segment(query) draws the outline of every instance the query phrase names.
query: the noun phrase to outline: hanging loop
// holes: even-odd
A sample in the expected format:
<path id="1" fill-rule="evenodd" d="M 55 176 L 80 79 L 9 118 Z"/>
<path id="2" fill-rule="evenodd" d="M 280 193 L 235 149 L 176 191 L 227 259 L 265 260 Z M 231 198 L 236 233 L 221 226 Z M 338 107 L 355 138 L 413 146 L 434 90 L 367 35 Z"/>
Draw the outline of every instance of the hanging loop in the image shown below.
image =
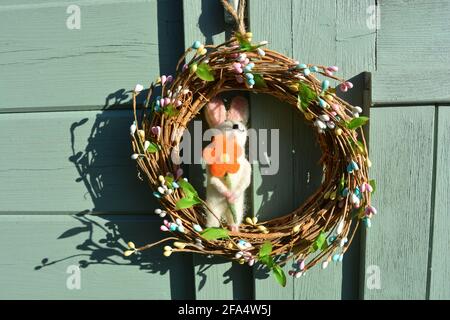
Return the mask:
<path id="1" fill-rule="evenodd" d="M 233 20 L 236 25 L 236 31 L 243 35 L 246 33 L 245 22 L 244 24 L 245 6 L 245 0 L 221 0 L 222 3 L 226 11 L 225 14 L 225 21 L 228 23 L 232 22 Z"/>

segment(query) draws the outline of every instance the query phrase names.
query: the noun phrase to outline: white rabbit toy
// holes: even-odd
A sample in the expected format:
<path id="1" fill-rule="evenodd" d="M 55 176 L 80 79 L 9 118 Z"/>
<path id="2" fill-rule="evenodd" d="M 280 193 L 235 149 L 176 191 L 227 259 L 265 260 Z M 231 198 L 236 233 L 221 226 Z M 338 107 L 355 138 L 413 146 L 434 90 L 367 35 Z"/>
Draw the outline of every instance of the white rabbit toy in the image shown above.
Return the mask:
<path id="1" fill-rule="evenodd" d="M 243 218 L 245 206 L 245 191 L 251 183 L 251 167 L 249 162 L 245 157 L 245 146 L 247 138 L 247 130 L 246 125 L 249 117 L 248 104 L 247 100 L 240 95 L 232 99 L 230 109 L 226 111 L 225 106 L 221 98 L 215 97 L 207 104 L 205 112 L 206 119 L 210 127 L 218 131 L 214 133 L 212 143 L 203 150 L 203 157 L 207 164 L 207 179 L 206 200 L 208 207 L 213 211 L 208 213 L 207 218 L 207 227 L 218 227 L 220 223 L 219 219 L 225 219 L 228 225 L 232 231 L 238 231 Z"/>

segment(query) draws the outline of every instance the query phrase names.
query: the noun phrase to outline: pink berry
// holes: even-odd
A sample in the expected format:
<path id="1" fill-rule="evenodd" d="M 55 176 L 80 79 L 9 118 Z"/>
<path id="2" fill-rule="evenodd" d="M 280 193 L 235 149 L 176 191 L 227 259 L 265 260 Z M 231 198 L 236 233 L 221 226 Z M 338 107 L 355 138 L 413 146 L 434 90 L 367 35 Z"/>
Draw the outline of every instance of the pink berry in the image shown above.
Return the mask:
<path id="1" fill-rule="evenodd" d="M 346 85 L 348 89 L 352 89 L 353 88 L 353 84 L 351 82 L 347 81 L 346 80 L 345 85 Z"/>
<path id="2" fill-rule="evenodd" d="M 346 84 L 345 83 L 341 83 L 339 87 L 342 92 L 347 92 L 348 90 L 348 88 Z"/>
<path id="3" fill-rule="evenodd" d="M 366 190 L 366 183 L 363 183 L 361 186 L 361 192 L 365 192 Z"/>
<path id="4" fill-rule="evenodd" d="M 171 75 L 167 76 L 166 82 L 168 83 L 172 82 L 173 78 L 173 77 L 174 76 Z"/>
<path id="5" fill-rule="evenodd" d="M 163 231 L 169 231 L 169 230 L 166 226 L 162 225 L 161 224 L 160 230 Z"/>
<path id="6" fill-rule="evenodd" d="M 162 75 L 161 78 L 161 84 L 164 85 L 166 83 L 167 79 L 168 78 L 164 75 Z"/>
<path id="7" fill-rule="evenodd" d="M 340 69 L 336 66 L 330 66 L 326 69 L 332 72 L 336 72 Z"/>

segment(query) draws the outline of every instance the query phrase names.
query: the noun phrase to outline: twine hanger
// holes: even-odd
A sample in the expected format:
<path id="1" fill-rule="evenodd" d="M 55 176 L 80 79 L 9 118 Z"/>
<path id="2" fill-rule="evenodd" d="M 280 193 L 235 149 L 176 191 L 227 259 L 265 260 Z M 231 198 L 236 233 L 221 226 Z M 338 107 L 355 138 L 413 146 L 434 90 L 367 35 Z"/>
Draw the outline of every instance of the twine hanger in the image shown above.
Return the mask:
<path id="1" fill-rule="evenodd" d="M 245 35 L 246 33 L 245 22 L 244 23 L 245 13 L 245 9 L 246 1 L 244 0 L 221 0 L 222 3 L 225 9 L 230 15 L 233 18 L 236 25 L 236 31 L 240 33 L 241 35 Z"/>

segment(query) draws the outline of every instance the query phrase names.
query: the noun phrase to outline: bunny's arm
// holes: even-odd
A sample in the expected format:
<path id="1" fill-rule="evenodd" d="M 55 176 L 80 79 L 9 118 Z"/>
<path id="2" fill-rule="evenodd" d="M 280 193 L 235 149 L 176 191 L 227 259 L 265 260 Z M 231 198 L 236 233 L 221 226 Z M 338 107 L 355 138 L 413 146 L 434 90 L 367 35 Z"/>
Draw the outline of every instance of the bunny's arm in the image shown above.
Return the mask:
<path id="1" fill-rule="evenodd" d="M 219 193 L 224 194 L 229 191 L 225 184 L 217 177 L 213 176 L 212 176 L 209 181 L 210 181 L 210 184 L 215 187 L 218 191 Z"/>
<path id="2" fill-rule="evenodd" d="M 251 167 L 249 163 L 247 162 L 246 164 L 241 166 L 242 174 L 241 172 L 241 177 L 242 177 L 239 182 L 234 188 L 234 192 L 238 195 L 239 195 L 245 191 L 249 186 L 251 182 Z"/>

